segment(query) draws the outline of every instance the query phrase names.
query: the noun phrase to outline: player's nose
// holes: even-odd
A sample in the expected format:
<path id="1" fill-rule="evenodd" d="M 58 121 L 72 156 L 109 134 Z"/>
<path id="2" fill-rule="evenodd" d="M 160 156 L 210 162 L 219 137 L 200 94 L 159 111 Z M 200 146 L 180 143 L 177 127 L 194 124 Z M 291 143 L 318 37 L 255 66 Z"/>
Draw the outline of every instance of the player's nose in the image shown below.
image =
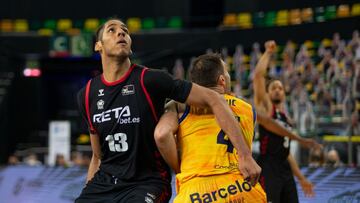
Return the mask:
<path id="1" fill-rule="evenodd" d="M 117 36 L 121 36 L 124 37 L 125 36 L 125 32 L 121 29 L 122 30 L 118 31 Z"/>

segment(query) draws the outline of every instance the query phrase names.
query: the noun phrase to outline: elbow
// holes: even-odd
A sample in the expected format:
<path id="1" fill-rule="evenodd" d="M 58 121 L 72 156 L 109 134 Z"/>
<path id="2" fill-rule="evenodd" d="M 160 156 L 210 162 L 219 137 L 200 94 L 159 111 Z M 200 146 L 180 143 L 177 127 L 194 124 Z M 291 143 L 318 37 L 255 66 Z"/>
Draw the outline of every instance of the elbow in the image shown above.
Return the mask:
<path id="1" fill-rule="evenodd" d="M 102 155 L 100 151 L 93 151 L 92 156 L 92 160 L 96 162 L 100 162 L 100 161 L 102 157 Z"/>
<path id="2" fill-rule="evenodd" d="M 157 126 L 154 133 L 154 138 L 156 143 L 158 147 L 160 147 L 164 144 L 166 143 L 168 137 L 171 132 L 169 128 L 165 126 Z"/>
<path id="3" fill-rule="evenodd" d="M 91 164 L 97 166 L 99 166 L 101 162 L 101 154 L 95 153 L 92 154 Z"/>

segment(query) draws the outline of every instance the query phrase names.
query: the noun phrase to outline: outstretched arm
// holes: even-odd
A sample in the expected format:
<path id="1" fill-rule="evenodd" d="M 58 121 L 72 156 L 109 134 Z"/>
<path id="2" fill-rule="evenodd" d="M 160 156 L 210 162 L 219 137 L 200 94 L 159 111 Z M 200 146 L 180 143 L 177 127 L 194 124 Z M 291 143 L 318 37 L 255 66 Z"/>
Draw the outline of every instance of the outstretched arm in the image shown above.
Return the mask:
<path id="1" fill-rule="evenodd" d="M 276 49 L 276 45 L 275 41 L 267 41 L 265 44 L 265 49 L 266 49 L 264 53 L 260 58 L 257 64 L 255 69 L 253 81 L 254 91 L 254 99 L 255 105 L 258 111 L 260 110 L 263 111 L 268 112 L 268 111 L 271 107 L 271 102 L 269 97 L 267 93 L 266 92 L 266 82 L 265 77 L 269 63 L 271 56 L 275 51 Z"/>
<path id="2" fill-rule="evenodd" d="M 299 182 L 306 197 L 313 197 L 315 194 L 313 190 L 313 186 L 311 182 L 303 175 L 298 166 L 298 165 L 295 160 L 291 154 L 289 154 L 288 159 L 291 169 L 293 173 L 297 178 Z"/>
<path id="3" fill-rule="evenodd" d="M 250 149 L 247 145 L 244 138 L 243 134 L 228 105 L 223 97 L 218 93 L 214 91 L 196 84 L 193 84 L 192 88 L 188 97 L 186 101 L 187 104 L 192 105 L 204 107 L 210 107 L 212 111 L 215 115 L 217 121 L 219 125 L 225 132 L 228 135 L 231 142 L 236 149 L 238 154 L 239 160 L 239 169 L 245 179 L 249 180 L 252 185 L 254 185 L 257 183 L 261 170 L 259 166 L 255 161 L 252 156 Z"/>
<path id="4" fill-rule="evenodd" d="M 282 126 L 273 119 L 266 115 L 266 114 L 258 112 L 257 115 L 257 120 L 259 124 L 260 124 L 268 130 L 280 136 L 290 138 L 290 139 L 298 141 L 302 146 L 309 148 L 321 148 L 322 146 L 312 139 L 309 139 L 303 138 L 292 132 L 286 128 Z"/>
<path id="5" fill-rule="evenodd" d="M 172 100 L 166 107 L 166 112 L 162 116 L 155 129 L 154 136 L 156 144 L 162 156 L 167 164 L 173 169 L 175 173 L 180 173 L 179 161 L 175 137 L 175 133 L 177 132 L 178 126 L 178 118 L 175 106 L 177 104 Z"/>

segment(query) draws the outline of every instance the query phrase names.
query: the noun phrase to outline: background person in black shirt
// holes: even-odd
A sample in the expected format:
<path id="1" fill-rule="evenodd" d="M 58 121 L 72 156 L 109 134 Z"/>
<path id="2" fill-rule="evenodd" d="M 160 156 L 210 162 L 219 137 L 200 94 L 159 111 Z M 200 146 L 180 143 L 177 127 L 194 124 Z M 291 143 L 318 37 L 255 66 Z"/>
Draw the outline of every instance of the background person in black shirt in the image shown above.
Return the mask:
<path id="1" fill-rule="evenodd" d="M 89 127 L 93 154 L 89 168 L 86 185 L 76 202 L 167 202 L 171 194 L 169 169 L 162 158 L 156 147 L 153 135 L 156 124 L 164 109 L 165 98 L 169 98 L 192 105 L 210 107 L 214 113 L 219 124 L 228 135 L 235 148 L 238 150 L 239 168 L 243 174 L 253 185 L 257 182 L 261 169 L 251 156 L 251 152 L 246 145 L 240 129 L 227 104 L 223 98 L 213 91 L 185 81 L 174 80 L 166 73 L 156 70 L 151 70 L 139 65 L 132 64 L 129 58 L 131 54 L 131 40 L 127 28 L 123 22 L 117 19 L 110 19 L 97 30 L 96 37 L 95 51 L 100 53 L 102 60 L 103 74 L 92 79 L 78 94 L 78 101 L 80 110 Z"/>
<path id="2" fill-rule="evenodd" d="M 260 154 L 258 162 L 262 169 L 260 182 L 264 188 L 267 195 L 268 202 L 277 203 L 285 203 L 289 202 L 293 203 L 298 202 L 298 198 L 296 186 L 293 176 L 293 174 L 297 177 L 302 188 L 306 196 L 314 196 L 313 186 L 301 172 L 293 156 L 289 153 L 291 140 L 297 140 L 302 145 L 309 148 L 313 147 L 320 148 L 321 146 L 312 139 L 305 139 L 298 136 L 273 133 L 267 129 L 260 123 L 259 127 L 260 141 Z M 265 45 L 266 50 L 259 60 L 255 69 L 253 82 L 254 88 L 254 103 L 258 112 L 269 116 L 285 127 L 291 130 L 291 123 L 288 117 L 285 113 L 284 105 L 285 99 L 285 92 L 281 80 L 274 80 L 270 81 L 268 86 L 266 89 L 266 82 L 265 78 L 266 72 L 271 56 L 276 50 L 276 45 L 274 41 L 267 41 Z"/>

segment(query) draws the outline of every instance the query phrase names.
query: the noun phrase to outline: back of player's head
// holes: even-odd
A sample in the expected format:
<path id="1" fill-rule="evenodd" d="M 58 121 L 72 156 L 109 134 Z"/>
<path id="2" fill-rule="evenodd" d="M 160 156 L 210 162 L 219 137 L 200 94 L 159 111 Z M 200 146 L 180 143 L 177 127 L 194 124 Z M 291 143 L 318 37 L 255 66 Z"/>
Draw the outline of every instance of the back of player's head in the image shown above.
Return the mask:
<path id="1" fill-rule="evenodd" d="M 205 87 L 213 87 L 217 85 L 217 81 L 220 75 L 224 73 L 224 69 L 222 60 L 220 54 L 216 54 L 210 53 L 212 54 L 207 54 L 201 55 L 194 60 L 192 65 L 192 69 L 190 71 L 190 80 L 195 83 Z"/>
<path id="2" fill-rule="evenodd" d="M 116 17 L 112 17 L 108 19 L 98 27 L 95 33 L 95 41 L 97 42 L 102 40 L 103 33 L 105 26 L 106 23 L 112 20 L 116 20 L 122 22 L 122 20 Z"/>

